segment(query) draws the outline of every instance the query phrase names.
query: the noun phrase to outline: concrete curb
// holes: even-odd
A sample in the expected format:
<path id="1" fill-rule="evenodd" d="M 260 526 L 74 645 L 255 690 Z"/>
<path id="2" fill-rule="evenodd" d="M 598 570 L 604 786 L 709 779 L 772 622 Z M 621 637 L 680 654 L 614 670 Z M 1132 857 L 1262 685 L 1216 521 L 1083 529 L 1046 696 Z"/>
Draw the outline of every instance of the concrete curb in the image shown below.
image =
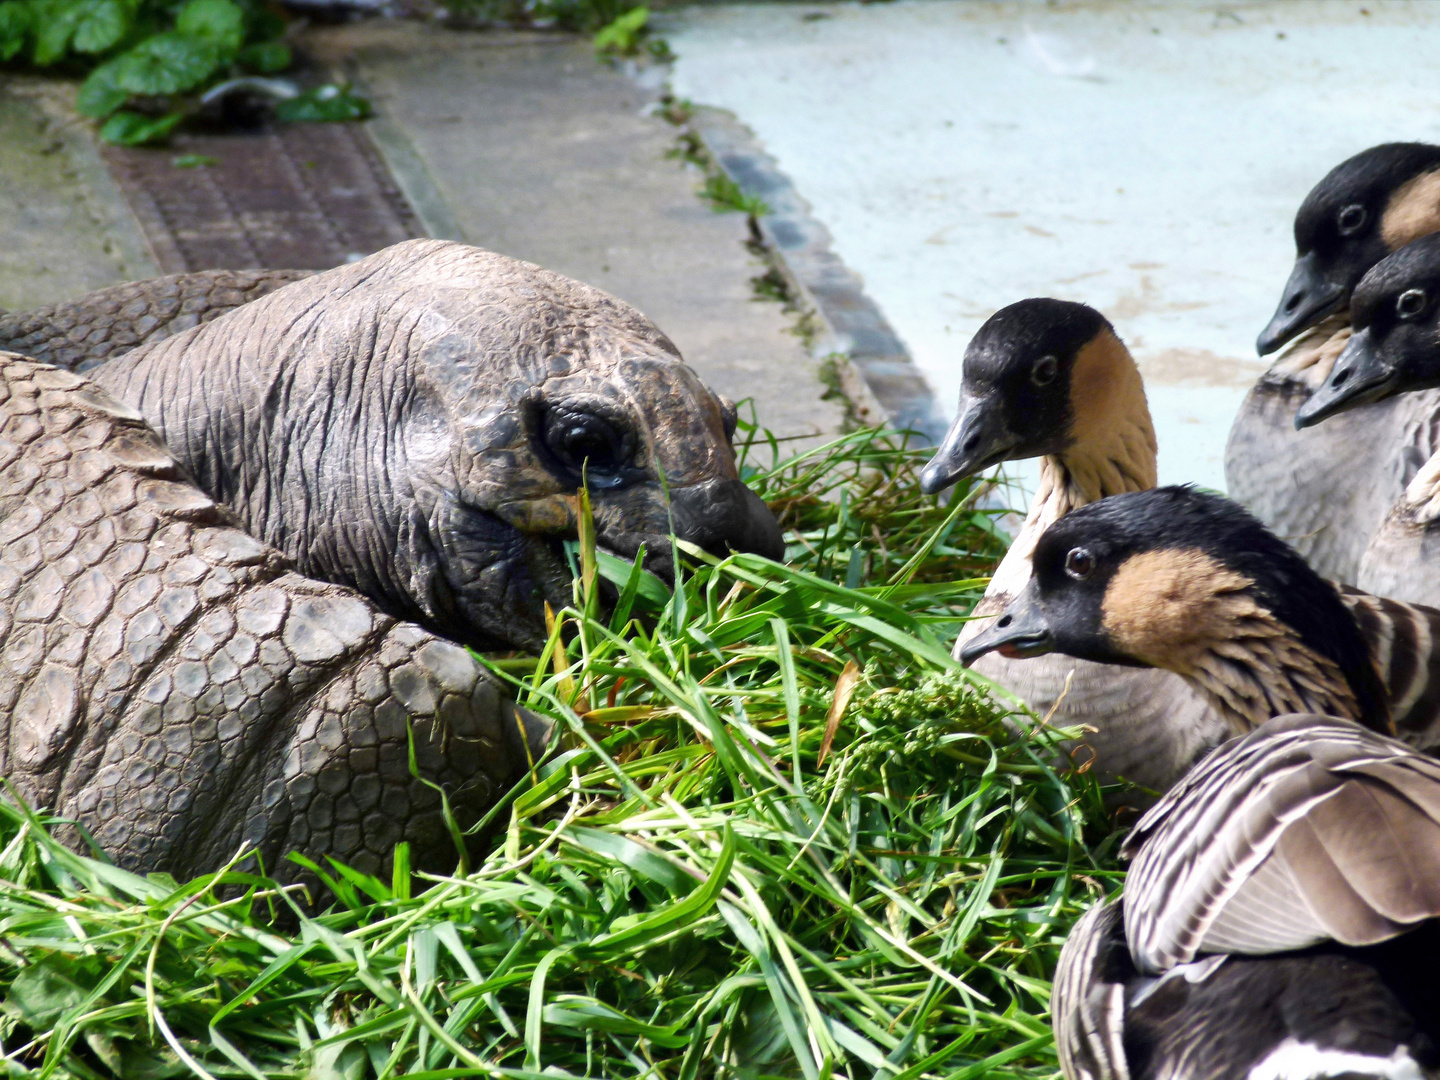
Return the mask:
<path id="1" fill-rule="evenodd" d="M 763 200 L 769 212 L 758 219 L 759 229 L 795 294 L 814 311 L 825 332 L 815 348 L 818 355 L 835 355 L 841 387 L 864 423 L 888 422 L 916 431 L 938 443 L 948 425 L 934 395 L 906 349 L 874 301 L 865 294 L 862 281 L 831 249 L 831 236 L 769 154 L 764 151 L 752 132 L 729 111 L 702 106 L 696 107 L 688 125 L 715 161 L 745 194 Z"/>
<path id="2" fill-rule="evenodd" d="M 164 273 L 143 226 L 102 158 L 98 140 L 93 137 L 86 122 L 74 109 L 74 92 L 65 84 L 49 80 L 26 80 L 14 88 L 25 93 L 51 122 L 51 131 L 64 145 L 66 156 L 86 194 L 86 203 L 124 273 L 134 280 Z"/>
<path id="3" fill-rule="evenodd" d="M 378 153 L 430 238 L 466 242 L 465 237 L 437 184 L 413 142 L 386 108 L 379 108 L 363 125 Z M 374 91 L 363 79 L 358 61 L 350 57 L 336 76 L 348 80 L 358 92 L 373 102 L 378 99 Z"/>

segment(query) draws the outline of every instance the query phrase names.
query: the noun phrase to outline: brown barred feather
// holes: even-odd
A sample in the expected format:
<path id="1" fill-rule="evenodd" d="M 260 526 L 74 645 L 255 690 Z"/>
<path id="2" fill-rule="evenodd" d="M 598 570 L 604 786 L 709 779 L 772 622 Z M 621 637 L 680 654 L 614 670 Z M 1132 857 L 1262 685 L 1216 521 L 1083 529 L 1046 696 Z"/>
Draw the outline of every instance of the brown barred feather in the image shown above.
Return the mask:
<path id="1" fill-rule="evenodd" d="M 1096 905 L 1076 923 L 1062 950 L 1056 973 L 1051 1009 L 1057 1049 L 1063 1075 L 1070 1080 L 1131 1080 L 1122 1041 L 1125 1009 L 1125 982 L 1135 975 L 1123 935 L 1123 912 L 1120 902 Z"/>
<path id="2" fill-rule="evenodd" d="M 1357 621 L 1370 648 L 1378 672 L 1390 698 L 1397 736 L 1410 745 L 1428 752 L 1440 751 L 1440 609 L 1406 603 L 1365 593 L 1349 587 L 1340 587 L 1341 597 Z"/>
<path id="3" fill-rule="evenodd" d="M 1139 969 L 1157 973 L 1209 951 L 1263 953 L 1299 948 L 1331 938 L 1352 946 L 1387 940 L 1440 913 L 1440 762 L 1349 722 L 1329 717 L 1299 715 L 1279 718 L 1216 750 L 1140 821 L 1124 848 L 1136 858 L 1127 879 L 1126 936 Z"/>

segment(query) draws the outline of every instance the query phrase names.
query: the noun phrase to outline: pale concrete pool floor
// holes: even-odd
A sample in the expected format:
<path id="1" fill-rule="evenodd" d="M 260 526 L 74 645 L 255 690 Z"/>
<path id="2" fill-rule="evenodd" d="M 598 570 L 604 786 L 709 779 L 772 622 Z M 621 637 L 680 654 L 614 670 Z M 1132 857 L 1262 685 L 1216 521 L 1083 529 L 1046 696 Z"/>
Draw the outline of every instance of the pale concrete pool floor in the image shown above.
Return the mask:
<path id="1" fill-rule="evenodd" d="M 877 5 L 776 3 L 694 7 L 665 14 L 661 26 L 679 58 L 672 79 L 677 95 L 732 111 L 749 126 L 830 231 L 837 254 L 855 271 L 906 344 L 948 414 L 954 411 L 964 344 L 993 310 L 1024 296 L 1049 295 L 1090 303 L 1108 314 L 1142 366 L 1160 441 L 1160 479 L 1223 488 L 1222 451 L 1235 409 L 1264 366 L 1252 344 L 1272 312 L 1293 257 L 1291 221 L 1300 200 L 1331 166 L 1367 146 L 1393 140 L 1440 141 L 1440 90 L 1433 77 L 1440 47 L 1440 4 L 1374 2 L 1192 3 L 1069 3 L 902 0 Z"/>

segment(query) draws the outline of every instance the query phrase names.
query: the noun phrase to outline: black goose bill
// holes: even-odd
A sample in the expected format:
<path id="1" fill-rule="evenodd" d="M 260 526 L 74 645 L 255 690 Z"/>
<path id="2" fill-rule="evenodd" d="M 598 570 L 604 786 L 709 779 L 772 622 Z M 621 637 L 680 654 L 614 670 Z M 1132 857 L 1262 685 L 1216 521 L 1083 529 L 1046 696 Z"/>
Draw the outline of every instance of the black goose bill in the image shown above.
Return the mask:
<path id="1" fill-rule="evenodd" d="M 961 401 L 961 411 L 949 428 L 940 447 L 921 472 L 920 487 L 925 494 L 937 494 L 963 478 L 983 471 L 1006 460 L 1022 440 L 1010 431 L 995 396 L 981 397 L 964 394 Z"/>
<path id="2" fill-rule="evenodd" d="M 1398 371 L 1384 360 L 1375 349 L 1369 327 L 1353 335 L 1336 361 L 1327 380 L 1297 411 L 1294 421 L 1296 429 L 1311 427 L 1330 417 L 1357 407 L 1382 400 L 1394 393 L 1398 379 Z"/>
<path id="3" fill-rule="evenodd" d="M 1337 413 L 1407 392 L 1440 386 L 1440 233 L 1433 233 L 1415 241 L 1376 264 L 1357 285 L 1349 307 L 1354 331 L 1325 382 L 1295 415 L 1297 429 L 1309 426 Z"/>
<path id="4" fill-rule="evenodd" d="M 960 659 L 968 667 L 985 654 L 995 651 L 1010 659 L 1039 657 L 1057 650 L 1057 640 L 1043 603 L 1038 596 L 1033 581 L 1015 598 L 990 628 L 968 642 L 962 649 Z"/>
<path id="5" fill-rule="evenodd" d="M 1390 143 L 1371 147 L 1336 166 L 1307 194 L 1296 214 L 1294 225 L 1296 259 L 1275 314 L 1256 340 L 1257 351 L 1263 356 L 1273 352 L 1345 307 L 1364 275 L 1381 260 L 1415 240 L 1440 229 L 1436 198 L 1440 177 L 1440 147 L 1417 143 Z"/>
<path id="6" fill-rule="evenodd" d="M 1342 308 L 1348 297 L 1347 286 L 1339 282 L 1326 280 L 1321 271 L 1316 253 L 1312 251 L 1297 259 L 1284 288 L 1279 306 L 1271 320 L 1259 336 L 1256 343 L 1258 353 L 1263 356 L 1278 350 L 1288 341 Z"/>

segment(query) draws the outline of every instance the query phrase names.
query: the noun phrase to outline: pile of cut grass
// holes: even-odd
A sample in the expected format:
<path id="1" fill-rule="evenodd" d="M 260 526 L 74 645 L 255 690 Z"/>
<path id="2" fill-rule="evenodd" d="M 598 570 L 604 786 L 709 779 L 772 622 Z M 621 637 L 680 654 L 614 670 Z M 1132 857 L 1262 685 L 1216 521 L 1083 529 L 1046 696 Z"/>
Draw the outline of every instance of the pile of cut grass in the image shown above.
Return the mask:
<path id="1" fill-rule="evenodd" d="M 402 850 L 390 882 L 329 867 L 335 906 L 312 918 L 272 883 L 237 866 L 182 885 L 156 875 L 144 879 L 64 850 L 24 808 L 0 804 L 0 975 L 7 983 L 0 1037 L 9 1076 L 452 1078 L 478 1076 L 911 1078 L 1052 1075 L 1056 1069 L 1047 1012 L 1051 973 L 1069 925 L 1114 880 L 1113 837 L 1094 783 L 1050 768 L 1049 732 L 1018 716 L 1029 737 L 1006 734 L 1007 709 L 949 660 L 947 646 L 999 549 L 990 522 L 962 497 L 947 503 L 919 496 L 914 473 L 924 455 L 891 435 L 865 430 L 796 459 L 749 430 L 746 476 L 797 534 L 788 566 L 744 555 L 718 561 L 695 550 L 675 589 L 580 540 L 574 608 L 558 613 L 543 657 L 497 664 L 525 704 L 560 721 L 559 745 L 490 815 L 487 855 L 449 878 L 411 875 Z M 607 616 L 597 602 L 603 577 L 620 598 Z"/>

